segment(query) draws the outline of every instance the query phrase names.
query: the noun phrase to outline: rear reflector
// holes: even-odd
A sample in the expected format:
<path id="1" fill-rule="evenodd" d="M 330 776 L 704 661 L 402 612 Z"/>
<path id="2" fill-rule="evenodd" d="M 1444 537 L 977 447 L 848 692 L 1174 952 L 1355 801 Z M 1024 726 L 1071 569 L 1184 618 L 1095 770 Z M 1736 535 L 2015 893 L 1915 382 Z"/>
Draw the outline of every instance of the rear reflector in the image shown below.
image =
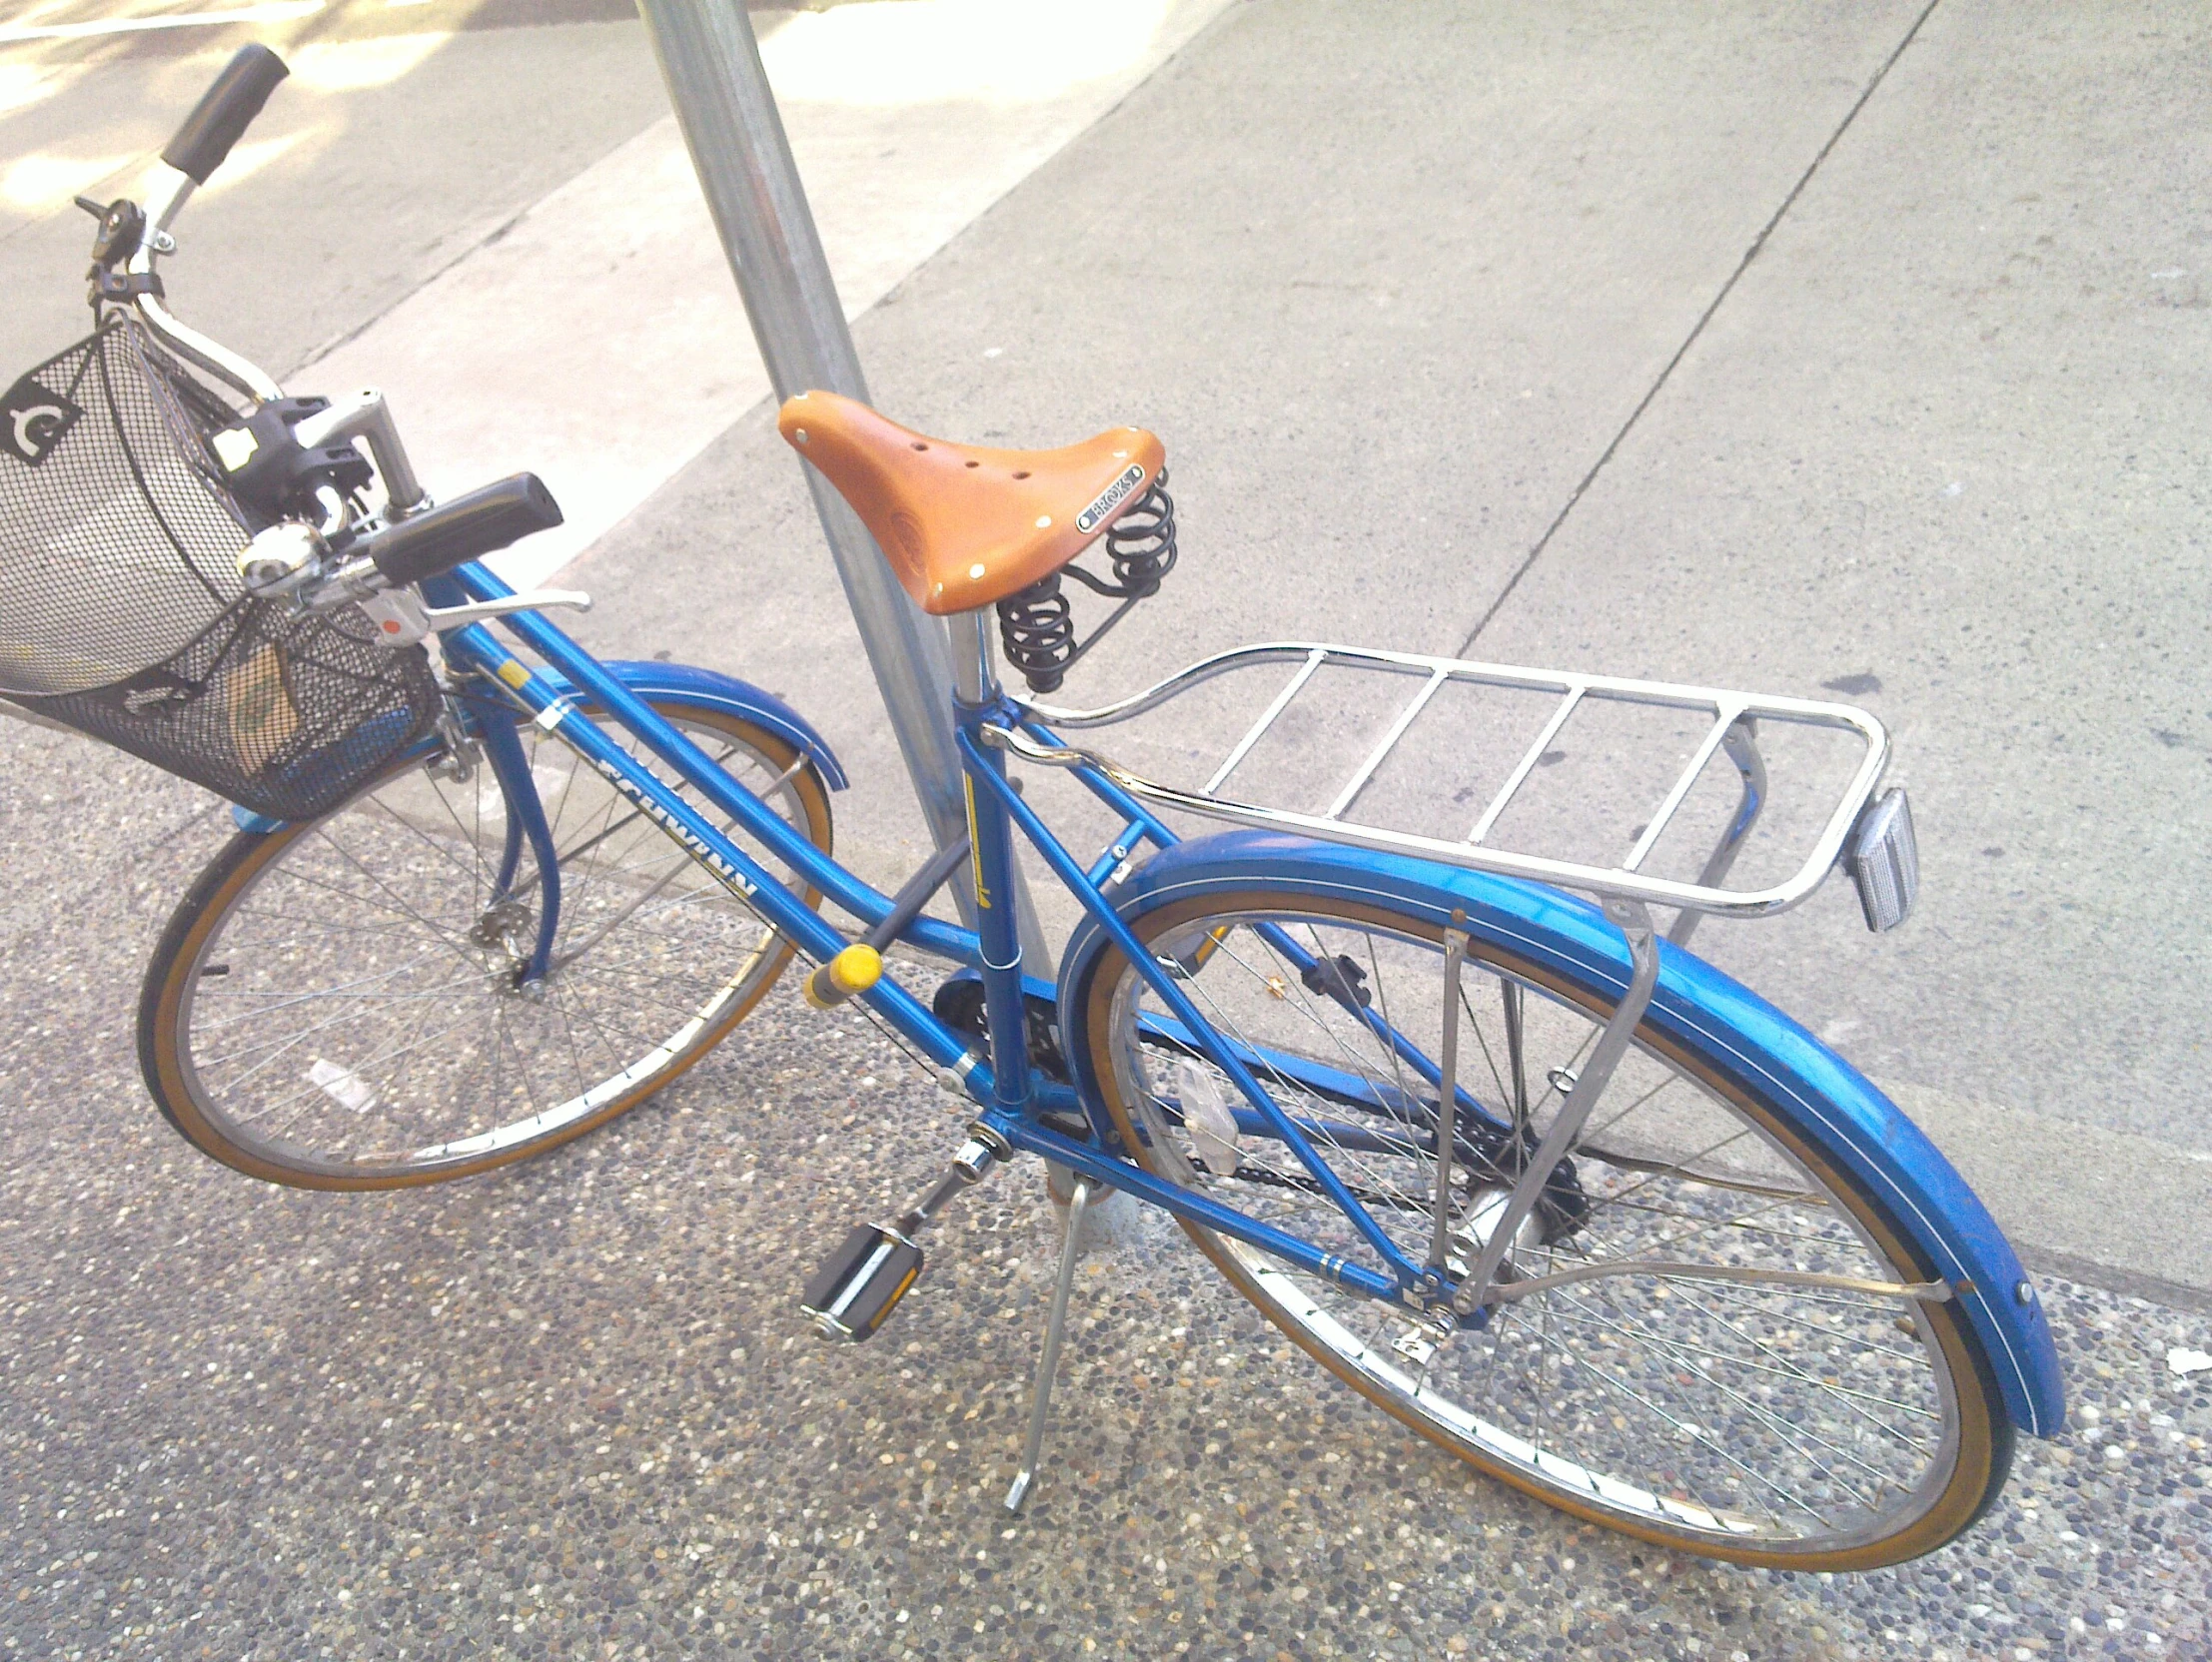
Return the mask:
<path id="1" fill-rule="evenodd" d="M 1905 921 L 1915 902 L 1919 885 L 1917 849 L 1906 791 L 1900 787 L 1889 790 L 1863 810 L 1845 846 L 1845 862 L 1858 893 L 1868 928 L 1882 933 Z"/>

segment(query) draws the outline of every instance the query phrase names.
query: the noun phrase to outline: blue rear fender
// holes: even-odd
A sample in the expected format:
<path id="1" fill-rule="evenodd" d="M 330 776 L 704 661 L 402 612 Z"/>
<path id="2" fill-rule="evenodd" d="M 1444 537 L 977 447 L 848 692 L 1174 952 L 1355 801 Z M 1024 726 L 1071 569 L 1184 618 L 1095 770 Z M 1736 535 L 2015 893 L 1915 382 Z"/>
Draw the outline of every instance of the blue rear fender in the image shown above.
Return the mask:
<path id="1" fill-rule="evenodd" d="M 774 695 L 741 680 L 699 667 L 665 661 L 609 661 L 602 666 L 630 691 L 642 699 L 680 702 L 737 716 L 785 740 L 807 757 L 832 791 L 846 790 L 848 779 L 830 747 L 803 717 Z M 241 830 L 263 834 L 278 829 L 285 823 L 234 805 L 233 817 Z M 573 691 L 567 680 L 548 667 L 539 673 L 564 696 Z M 439 742 L 434 736 L 420 740 L 415 752 L 426 757 Z"/>
<path id="2" fill-rule="evenodd" d="M 1659 978 L 1648 1021 L 1701 1063 L 1749 1091 L 1873 1195 L 1932 1274 L 1966 1290 L 1957 1295 L 2014 1425 L 2038 1436 L 2054 1436 L 2065 1423 L 2062 1379 L 2045 1312 L 2018 1259 L 1979 1200 L 1923 1133 L 1858 1072 L 1794 1022 L 1712 966 L 1662 943 Z M 1626 940 L 1596 908 L 1558 890 L 1424 861 L 1270 833 L 1231 832 L 1176 844 L 1155 856 L 1114 893 L 1114 907 L 1127 921 L 1173 901 L 1250 889 L 1381 904 L 1441 927 L 1460 909 L 1471 932 L 1539 968 L 1620 995 L 1632 973 Z M 1101 1101 L 1081 1033 L 1089 981 L 1108 944 L 1102 929 L 1086 917 L 1064 954 L 1058 992 L 1068 1058 L 1087 1106 Z"/>

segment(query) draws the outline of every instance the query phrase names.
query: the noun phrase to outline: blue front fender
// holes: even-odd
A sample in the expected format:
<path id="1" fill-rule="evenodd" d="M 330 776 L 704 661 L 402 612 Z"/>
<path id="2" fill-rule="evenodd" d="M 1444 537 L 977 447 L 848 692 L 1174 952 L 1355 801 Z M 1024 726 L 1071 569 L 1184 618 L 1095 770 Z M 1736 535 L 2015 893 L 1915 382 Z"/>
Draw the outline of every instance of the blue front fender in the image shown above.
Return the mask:
<path id="1" fill-rule="evenodd" d="M 832 791 L 846 790 L 848 780 L 830 747 L 802 716 L 772 694 L 733 677 L 694 666 L 662 661 L 609 661 L 602 666 L 634 694 L 646 700 L 669 700 L 724 712 L 746 720 L 786 740 L 809 759 Z M 241 830 L 263 834 L 278 829 L 285 823 L 234 805 L 233 817 Z M 549 668 L 539 672 L 565 695 L 572 690 L 567 680 Z M 417 749 L 426 756 L 438 740 L 426 737 Z"/>
<path id="2" fill-rule="evenodd" d="M 668 662 L 616 660 L 601 665 L 630 692 L 647 701 L 666 699 L 711 708 L 743 718 L 781 737 L 809 758 L 832 791 L 846 790 L 848 780 L 829 746 L 802 716 L 776 696 L 739 679 L 696 666 Z M 565 679 L 550 668 L 539 671 L 546 681 L 565 691 L 569 688 Z"/>
<path id="3" fill-rule="evenodd" d="M 1662 943 L 1659 978 L 1647 1021 L 1709 1068 L 1751 1092 L 1865 1187 L 1921 1256 L 1925 1271 L 1966 1289 L 1958 1297 L 2014 1424 L 2038 1436 L 2055 1435 L 2064 1424 L 2063 1385 L 2047 1319 L 2022 1266 L 1983 1205 L 1925 1135 L 1859 1073 L 1798 1025 L 1714 967 Z M 1113 896 L 1117 911 L 1130 920 L 1172 900 L 1249 890 L 1379 903 L 1441 927 L 1461 909 L 1472 932 L 1544 970 L 1620 995 L 1628 985 L 1631 967 L 1626 940 L 1594 906 L 1545 887 L 1413 859 L 1274 834 L 1231 832 L 1174 845 L 1153 857 Z M 1081 1032 L 1090 980 L 1108 942 L 1087 917 L 1064 954 L 1058 995 L 1067 1054 L 1086 1102 L 1100 1101 Z"/>

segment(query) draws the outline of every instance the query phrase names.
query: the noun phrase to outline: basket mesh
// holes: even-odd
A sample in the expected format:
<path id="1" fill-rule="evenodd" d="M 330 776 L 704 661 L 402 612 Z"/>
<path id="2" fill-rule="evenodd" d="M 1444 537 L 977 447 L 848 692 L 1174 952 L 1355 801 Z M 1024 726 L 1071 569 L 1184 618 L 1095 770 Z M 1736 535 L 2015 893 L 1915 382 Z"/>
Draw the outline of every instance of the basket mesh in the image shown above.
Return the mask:
<path id="1" fill-rule="evenodd" d="M 357 606 L 307 614 L 244 594 L 235 558 L 261 522 L 226 490 L 208 438 L 239 416 L 125 316 L 19 379 L 0 402 L 0 693 L 267 815 L 302 820 L 327 811 L 436 722 L 441 695 L 422 647 L 388 648 Z"/>

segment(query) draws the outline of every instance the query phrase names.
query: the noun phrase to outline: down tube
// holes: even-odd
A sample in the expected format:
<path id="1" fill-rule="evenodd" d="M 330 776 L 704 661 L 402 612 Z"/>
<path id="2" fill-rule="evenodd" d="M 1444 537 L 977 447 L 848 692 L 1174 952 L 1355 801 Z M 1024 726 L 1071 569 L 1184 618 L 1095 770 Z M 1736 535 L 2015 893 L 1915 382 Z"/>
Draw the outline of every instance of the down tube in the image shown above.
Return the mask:
<path id="1" fill-rule="evenodd" d="M 763 844 L 773 855 L 845 912 L 872 926 L 889 914 L 891 900 L 816 849 L 725 774 L 686 737 L 625 688 L 577 644 L 536 613 L 520 612 L 502 618 L 502 624 L 641 740 L 665 764 Z M 923 916 L 903 938 L 920 949 L 961 962 L 975 963 L 972 936 Z M 512 597 L 513 591 L 480 564 L 459 567 L 450 578 L 472 601 Z M 447 636 L 449 650 L 464 639 L 489 673 L 511 657 L 481 626 Z"/>
<path id="2" fill-rule="evenodd" d="M 622 796 L 651 819 L 784 936 L 817 961 L 828 961 L 848 943 L 752 858 L 581 715 L 477 624 L 445 636 L 447 653 L 485 670 L 500 685 L 506 687 L 541 726 L 579 753 Z M 966 1054 L 965 1044 L 887 976 L 861 996 L 940 1067 L 954 1067 Z"/>

